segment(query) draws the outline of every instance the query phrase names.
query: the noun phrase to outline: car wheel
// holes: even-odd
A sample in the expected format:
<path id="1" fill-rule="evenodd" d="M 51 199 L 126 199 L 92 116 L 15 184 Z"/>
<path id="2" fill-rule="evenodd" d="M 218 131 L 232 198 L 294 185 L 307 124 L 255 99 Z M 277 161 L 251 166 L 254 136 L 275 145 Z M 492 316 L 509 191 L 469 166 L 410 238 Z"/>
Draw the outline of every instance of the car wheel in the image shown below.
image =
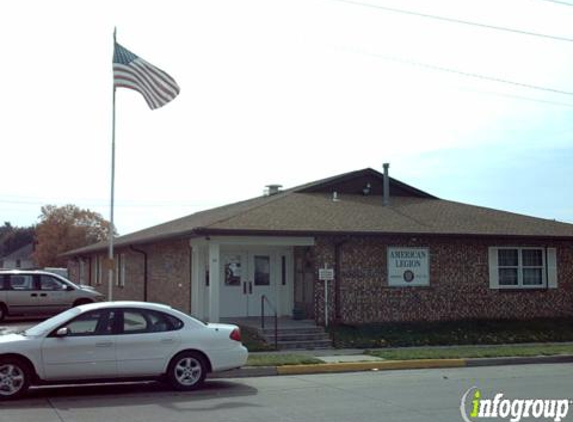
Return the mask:
<path id="1" fill-rule="evenodd" d="M 0 359 L 0 400 L 13 399 L 19 397 L 25 393 L 30 385 L 31 371 L 28 365 L 19 359 L 8 358 L 6 359 Z"/>
<path id="2" fill-rule="evenodd" d="M 167 376 L 168 380 L 172 387 L 178 390 L 193 390 L 199 388 L 203 383 L 207 373 L 207 365 L 203 356 L 196 352 L 183 352 L 174 357 L 169 364 Z"/>
<path id="3" fill-rule="evenodd" d="M 2 303 L 0 303 L 0 321 L 3 321 L 7 315 L 7 311 L 6 306 Z"/>

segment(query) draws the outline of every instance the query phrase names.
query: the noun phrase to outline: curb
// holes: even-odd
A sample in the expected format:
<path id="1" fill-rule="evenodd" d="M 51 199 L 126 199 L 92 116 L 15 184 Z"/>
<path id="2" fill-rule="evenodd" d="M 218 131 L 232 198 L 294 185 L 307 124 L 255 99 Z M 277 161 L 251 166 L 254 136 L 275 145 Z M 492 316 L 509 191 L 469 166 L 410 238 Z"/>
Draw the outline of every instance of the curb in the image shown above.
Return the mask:
<path id="1" fill-rule="evenodd" d="M 554 355 L 552 356 L 522 357 L 489 358 L 478 358 L 466 359 L 466 366 L 471 367 L 487 366 L 510 365 L 532 364 L 573 363 L 573 355 Z"/>
<path id="2" fill-rule="evenodd" d="M 332 363 L 300 365 L 291 365 L 260 367 L 251 367 L 247 366 L 239 369 L 208 375 L 210 379 L 228 378 L 259 377 L 267 376 L 317 374 L 371 371 L 452 368 L 511 365 L 534 364 L 573 363 L 573 355 L 556 355 L 555 356 L 521 357 L 489 358 L 451 359 L 426 359 L 366 362 Z"/>
<path id="3" fill-rule="evenodd" d="M 277 367 L 277 374 L 282 375 L 308 374 L 319 373 L 356 372 L 361 371 L 389 370 L 412 369 L 437 368 L 460 367 L 466 366 L 464 359 L 421 359 L 419 360 L 391 361 L 369 362 L 358 362 L 325 364 L 297 365 L 287 365 Z"/>

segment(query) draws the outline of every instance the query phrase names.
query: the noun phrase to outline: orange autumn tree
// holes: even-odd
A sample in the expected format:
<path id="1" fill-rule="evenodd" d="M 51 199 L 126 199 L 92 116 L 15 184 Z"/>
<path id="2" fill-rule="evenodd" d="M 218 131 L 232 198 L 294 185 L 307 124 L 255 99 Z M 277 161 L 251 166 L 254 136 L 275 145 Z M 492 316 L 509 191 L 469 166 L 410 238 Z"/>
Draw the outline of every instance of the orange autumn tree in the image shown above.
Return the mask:
<path id="1" fill-rule="evenodd" d="M 65 267 L 67 259 L 60 257 L 62 253 L 107 239 L 110 226 L 109 222 L 98 213 L 72 205 L 59 206 L 47 205 L 41 208 L 40 222 L 36 228 L 36 247 L 34 253 L 34 259 L 39 267 Z"/>

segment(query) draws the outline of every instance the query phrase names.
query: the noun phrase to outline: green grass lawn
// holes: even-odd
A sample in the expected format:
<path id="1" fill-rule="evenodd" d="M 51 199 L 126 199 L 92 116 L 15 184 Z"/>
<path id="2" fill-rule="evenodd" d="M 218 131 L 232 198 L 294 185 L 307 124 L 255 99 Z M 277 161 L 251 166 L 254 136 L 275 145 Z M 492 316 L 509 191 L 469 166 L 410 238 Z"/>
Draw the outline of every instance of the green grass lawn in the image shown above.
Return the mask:
<path id="1" fill-rule="evenodd" d="M 366 354 L 390 360 L 431 359 L 470 358 L 516 357 L 546 356 L 564 354 L 573 354 L 573 345 L 499 345 L 495 346 L 470 346 L 436 347 L 404 348 L 388 350 L 380 349 L 367 351 Z"/>
<path id="2" fill-rule="evenodd" d="M 247 366 L 276 366 L 289 365 L 310 364 L 323 363 L 323 362 L 311 356 L 293 353 L 294 354 L 261 354 L 249 355 Z"/>
<path id="3" fill-rule="evenodd" d="M 475 358 L 520 357 L 548 356 L 564 354 L 573 355 L 573 345 L 509 345 L 475 346 L 422 347 L 370 350 L 365 352 L 365 354 L 382 358 L 388 360 L 438 359 Z M 308 355 L 294 353 L 285 354 L 262 353 L 249 355 L 247 366 L 272 366 L 318 364 L 325 362 Z M 356 362 L 360 361 L 360 355 L 356 355 Z"/>

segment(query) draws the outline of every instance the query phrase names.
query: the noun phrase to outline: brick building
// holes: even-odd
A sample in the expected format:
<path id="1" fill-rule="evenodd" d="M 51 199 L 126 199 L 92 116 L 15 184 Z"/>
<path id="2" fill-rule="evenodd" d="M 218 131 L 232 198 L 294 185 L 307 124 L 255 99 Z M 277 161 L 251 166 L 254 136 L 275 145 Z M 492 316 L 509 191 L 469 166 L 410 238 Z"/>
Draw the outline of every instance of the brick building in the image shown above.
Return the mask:
<path id="1" fill-rule="evenodd" d="M 328 284 L 328 319 L 349 323 L 399 321 L 428 321 L 485 318 L 527 319 L 537 317 L 573 316 L 573 225 L 443 200 L 370 169 L 364 169 L 281 191 L 272 186 L 268 195 L 205 211 L 117 238 L 113 298 L 163 302 L 207 320 L 216 321 L 223 317 L 259 316 L 261 311 L 261 296 L 266 295 L 282 316 L 303 315 L 323 324 L 325 316 L 324 281 L 319 280 L 319 268 L 334 269 L 334 280 Z M 108 245 L 104 242 L 68 252 L 69 272 L 74 281 L 92 285 L 104 293 L 108 291 L 107 274 L 103 269 Z"/>

